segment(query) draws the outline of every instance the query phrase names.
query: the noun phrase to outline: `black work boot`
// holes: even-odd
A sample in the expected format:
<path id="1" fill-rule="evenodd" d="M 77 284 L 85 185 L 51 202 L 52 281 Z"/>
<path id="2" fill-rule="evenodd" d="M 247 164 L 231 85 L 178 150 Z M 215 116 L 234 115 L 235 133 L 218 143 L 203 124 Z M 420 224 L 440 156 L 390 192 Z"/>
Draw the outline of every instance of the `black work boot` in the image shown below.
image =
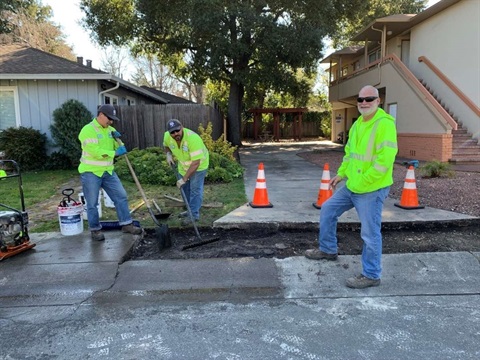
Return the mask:
<path id="1" fill-rule="evenodd" d="M 337 260 L 338 256 L 338 254 L 329 254 L 322 251 L 318 249 L 310 249 L 305 251 L 304 256 L 309 259 L 316 260 L 329 260 L 333 261 Z"/>

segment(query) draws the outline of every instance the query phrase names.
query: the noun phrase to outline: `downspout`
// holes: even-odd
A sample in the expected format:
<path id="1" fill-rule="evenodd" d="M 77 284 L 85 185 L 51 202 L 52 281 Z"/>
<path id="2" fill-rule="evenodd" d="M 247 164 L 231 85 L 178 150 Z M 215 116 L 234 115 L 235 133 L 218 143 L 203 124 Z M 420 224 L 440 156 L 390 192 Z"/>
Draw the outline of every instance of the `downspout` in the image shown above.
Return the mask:
<path id="1" fill-rule="evenodd" d="M 381 38 L 381 44 L 380 42 L 381 48 L 381 60 L 377 66 L 378 70 L 378 80 L 376 84 L 372 84 L 372 86 L 376 86 L 381 84 L 381 70 L 380 68 L 383 60 L 385 56 L 385 49 L 386 43 L 385 45 L 386 37 L 386 25 L 384 25 L 384 29 L 382 30 L 377 29 L 372 26 L 371 29 L 382 33 Z"/>
<path id="2" fill-rule="evenodd" d="M 106 93 L 110 92 L 119 88 L 120 84 L 118 80 L 117 83 L 115 87 L 102 91 L 98 94 L 99 98 L 98 104 L 101 105 L 102 103 L 102 95 Z"/>

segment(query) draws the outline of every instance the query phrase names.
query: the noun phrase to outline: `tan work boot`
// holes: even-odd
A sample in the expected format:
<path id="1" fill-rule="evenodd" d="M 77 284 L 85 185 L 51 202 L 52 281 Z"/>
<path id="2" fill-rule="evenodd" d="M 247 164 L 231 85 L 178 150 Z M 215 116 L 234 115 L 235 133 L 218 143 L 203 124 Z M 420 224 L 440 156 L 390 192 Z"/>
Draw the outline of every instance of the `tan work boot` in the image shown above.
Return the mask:
<path id="1" fill-rule="evenodd" d="M 105 239 L 105 237 L 101 230 L 97 230 L 95 231 L 91 231 L 91 239 L 94 241 L 104 241 Z"/>
<path id="2" fill-rule="evenodd" d="M 369 287 L 379 286 L 381 281 L 380 279 L 372 279 L 365 276 L 361 274 L 357 276 L 347 279 L 346 284 L 346 286 L 350 288 L 361 289 Z"/>
<path id="3" fill-rule="evenodd" d="M 132 224 L 130 224 L 122 226 L 122 232 L 127 233 L 134 234 L 132 235 L 137 235 L 142 234 L 142 230 L 143 231 L 140 227 L 137 227 Z"/>

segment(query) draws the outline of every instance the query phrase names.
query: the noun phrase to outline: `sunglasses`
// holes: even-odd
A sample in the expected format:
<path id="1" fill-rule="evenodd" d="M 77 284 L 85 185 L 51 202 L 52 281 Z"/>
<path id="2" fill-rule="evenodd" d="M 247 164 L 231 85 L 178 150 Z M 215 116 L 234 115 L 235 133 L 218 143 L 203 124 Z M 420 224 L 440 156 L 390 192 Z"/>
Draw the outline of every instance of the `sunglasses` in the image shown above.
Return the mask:
<path id="1" fill-rule="evenodd" d="M 369 103 L 374 101 L 374 100 L 378 98 L 379 97 L 369 96 L 367 97 L 358 97 L 357 100 L 358 103 L 363 103 L 364 101 L 369 102 Z"/>
<path id="2" fill-rule="evenodd" d="M 180 129 L 178 130 L 174 130 L 169 133 L 172 135 L 173 135 L 180 132 L 182 130 Z"/>

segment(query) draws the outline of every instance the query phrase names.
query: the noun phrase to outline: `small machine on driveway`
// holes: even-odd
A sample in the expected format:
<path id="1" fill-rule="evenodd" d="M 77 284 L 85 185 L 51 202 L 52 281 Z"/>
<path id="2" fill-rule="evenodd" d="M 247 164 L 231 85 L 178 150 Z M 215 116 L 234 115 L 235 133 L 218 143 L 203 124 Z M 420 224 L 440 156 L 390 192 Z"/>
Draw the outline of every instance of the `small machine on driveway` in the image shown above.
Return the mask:
<path id="1" fill-rule="evenodd" d="M 6 204 L 0 203 L 0 260 L 2 260 L 27 250 L 33 248 L 36 244 L 30 242 L 28 231 L 28 214 L 25 209 L 24 195 L 21 174 L 18 164 L 12 160 L 0 160 L 0 166 L 3 170 L 0 174 L 0 186 L 7 186 L 8 182 L 13 178 L 17 178 L 18 182 L 21 211 Z"/>

